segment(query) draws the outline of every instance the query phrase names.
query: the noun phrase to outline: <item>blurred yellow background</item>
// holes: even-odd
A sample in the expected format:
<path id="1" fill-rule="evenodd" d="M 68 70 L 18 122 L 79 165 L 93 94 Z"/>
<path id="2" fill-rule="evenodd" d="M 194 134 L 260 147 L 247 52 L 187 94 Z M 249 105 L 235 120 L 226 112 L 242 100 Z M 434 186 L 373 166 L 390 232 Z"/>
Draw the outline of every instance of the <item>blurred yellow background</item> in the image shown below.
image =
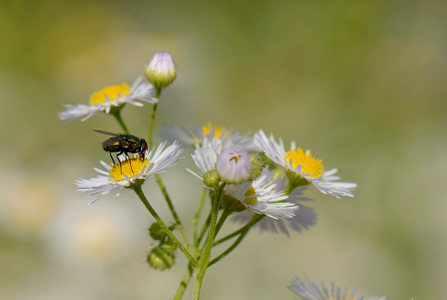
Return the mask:
<path id="1" fill-rule="evenodd" d="M 384 295 L 389 299 L 445 299 L 445 282 L 447 266 L 446 135 L 447 115 L 446 2 L 426 1 L 222 1 L 213 3 L 208 1 L 41 1 L 1 0 L 0 5 L 0 74 L 1 104 L 0 154 L 1 159 L 0 260 L 0 299 L 171 299 L 187 264 L 180 253 L 173 269 L 163 272 L 150 269 L 145 262 L 145 256 L 152 247 L 146 231 L 152 220 L 134 194 L 125 191 L 119 198 L 109 194 L 92 206 L 85 206 L 91 198 L 77 192 L 73 180 L 92 177 L 100 159 L 110 159 L 99 144 L 104 139 L 91 131 L 97 129 L 119 132 L 119 125 L 111 118 L 99 113 L 85 122 L 74 121 L 65 124 L 56 118 L 63 104 L 87 103 L 91 93 L 107 85 L 133 82 L 156 51 L 170 51 L 177 63 L 178 77 L 162 96 L 156 123 L 200 124 L 210 121 L 244 132 L 261 128 L 283 138 L 287 144 L 292 140 L 322 159 L 327 169 L 338 167 L 343 180 L 358 182 L 355 199 L 334 199 L 309 189 L 307 195 L 314 198 L 320 222 L 308 231 L 287 237 L 253 231 L 234 253 L 207 271 L 203 288 L 203 299 L 292 299 L 293 295 L 286 287 L 294 276 L 306 274 L 311 280 L 356 286 L 367 296 Z M 192 163 L 185 160 L 163 176 L 188 232 L 201 192 L 199 183 L 184 170 Z M 141 136 L 147 135 L 151 105 L 141 108 L 127 106 L 122 114 L 132 132 Z M 168 219 L 169 215 L 157 187 L 149 182 L 144 188 L 154 206 Z"/>

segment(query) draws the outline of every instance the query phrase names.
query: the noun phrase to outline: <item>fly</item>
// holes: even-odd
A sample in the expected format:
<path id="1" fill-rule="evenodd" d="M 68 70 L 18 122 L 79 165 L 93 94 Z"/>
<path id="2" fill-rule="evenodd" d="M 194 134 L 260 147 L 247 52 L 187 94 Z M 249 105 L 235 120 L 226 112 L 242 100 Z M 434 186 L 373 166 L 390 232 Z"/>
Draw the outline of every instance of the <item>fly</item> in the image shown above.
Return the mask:
<path id="1" fill-rule="evenodd" d="M 121 162 L 118 156 L 124 153 L 128 158 L 131 170 L 133 171 L 130 158 L 128 153 L 138 153 L 140 160 L 144 161 L 145 153 L 148 149 L 148 145 L 144 138 L 142 139 L 130 134 L 118 133 L 118 134 L 100 130 L 92 130 L 95 132 L 107 135 L 112 136 L 112 137 L 102 142 L 103 149 L 109 153 L 115 167 L 115 162 L 112 155 L 112 152 L 117 152 L 116 157 L 120 165 L 120 169 L 122 174 L 122 167 Z"/>

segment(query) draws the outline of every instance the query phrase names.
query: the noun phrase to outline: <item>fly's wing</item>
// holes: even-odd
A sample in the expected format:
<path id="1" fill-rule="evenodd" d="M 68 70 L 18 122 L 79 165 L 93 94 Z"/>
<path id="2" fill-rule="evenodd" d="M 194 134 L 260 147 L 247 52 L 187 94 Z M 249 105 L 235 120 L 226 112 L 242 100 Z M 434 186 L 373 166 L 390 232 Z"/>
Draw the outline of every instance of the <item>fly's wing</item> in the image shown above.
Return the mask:
<path id="1" fill-rule="evenodd" d="M 100 133 L 105 135 L 114 136 L 118 136 L 119 134 L 109 132 L 101 130 L 92 130 L 95 132 Z"/>

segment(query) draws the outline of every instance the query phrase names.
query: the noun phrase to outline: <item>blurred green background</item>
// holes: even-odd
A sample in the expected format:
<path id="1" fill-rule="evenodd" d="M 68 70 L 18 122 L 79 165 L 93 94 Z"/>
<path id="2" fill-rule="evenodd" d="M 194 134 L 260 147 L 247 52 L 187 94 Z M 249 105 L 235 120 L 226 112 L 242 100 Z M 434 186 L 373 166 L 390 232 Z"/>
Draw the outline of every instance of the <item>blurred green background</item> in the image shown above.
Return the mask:
<path id="1" fill-rule="evenodd" d="M 319 223 L 308 231 L 287 237 L 253 231 L 236 251 L 224 261 L 208 270 L 204 283 L 203 299 L 293 299 L 286 287 L 295 275 L 329 283 L 356 285 L 367 296 L 384 295 L 391 299 L 440 299 L 445 297 L 447 238 L 446 198 L 447 58 L 447 2 L 438 1 L 222 1 L 213 3 L 208 1 L 39 1 L 1 0 L 0 8 L 1 169 L 0 254 L 0 299 L 171 299 L 187 264 L 180 254 L 174 269 L 163 272 L 154 271 L 145 264 L 145 256 L 152 245 L 146 231 L 152 220 L 132 193 L 125 191 L 119 199 L 110 194 L 92 206 L 85 206 L 91 198 L 76 192 L 73 180 L 92 177 L 100 159 L 109 159 L 99 146 L 102 139 L 92 129 L 120 131 L 116 122 L 102 113 L 84 122 L 75 121 L 65 124 L 56 118 L 63 104 L 87 103 L 91 93 L 105 86 L 135 80 L 155 52 L 171 51 L 178 68 L 178 78 L 162 96 L 157 122 L 200 125 L 210 121 L 244 132 L 261 128 L 311 150 L 316 157 L 322 158 L 327 169 L 338 167 L 343 180 L 358 182 L 355 199 L 334 199 L 309 189 L 306 195 L 314 197 Z M 198 182 L 184 170 L 192 164 L 186 161 L 167 171 L 164 178 L 187 230 L 201 193 Z M 128 106 L 122 113 L 132 132 L 142 136 L 147 134 L 151 107 L 138 108 Z M 144 189 L 162 216 L 170 217 L 157 187 L 149 182 Z"/>

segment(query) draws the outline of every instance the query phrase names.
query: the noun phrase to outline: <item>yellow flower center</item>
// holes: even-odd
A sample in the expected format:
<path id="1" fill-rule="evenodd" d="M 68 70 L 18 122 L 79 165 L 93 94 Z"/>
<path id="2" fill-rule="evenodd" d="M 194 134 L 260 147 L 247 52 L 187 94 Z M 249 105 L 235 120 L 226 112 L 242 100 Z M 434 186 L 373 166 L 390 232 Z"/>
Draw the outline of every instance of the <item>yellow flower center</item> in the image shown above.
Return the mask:
<path id="1" fill-rule="evenodd" d="M 112 181 L 121 181 L 125 180 L 125 176 L 131 178 L 141 173 L 144 167 L 149 167 L 150 161 L 144 157 L 143 161 L 138 157 L 136 158 L 128 159 L 122 162 L 121 163 L 121 168 L 119 163 L 118 163 L 110 169 L 109 174 Z"/>
<path id="2" fill-rule="evenodd" d="M 301 148 L 297 148 L 289 151 L 285 154 L 285 159 L 287 163 L 292 159 L 292 166 L 295 170 L 300 164 L 301 168 L 301 173 L 306 174 L 310 174 L 311 178 L 315 178 L 321 176 L 324 171 L 324 167 L 322 163 L 322 160 L 316 159 L 312 157 L 310 151 L 305 152 Z"/>
<path id="3" fill-rule="evenodd" d="M 210 122 L 209 122 L 202 127 L 203 136 L 206 136 L 210 134 L 214 131 L 214 137 L 217 139 L 222 138 L 226 138 L 224 137 L 229 136 L 229 132 L 228 131 L 225 127 L 221 126 L 214 125 Z"/>
<path id="4" fill-rule="evenodd" d="M 109 100 L 113 102 L 114 101 L 120 97 L 124 97 L 128 95 L 132 92 L 131 88 L 125 83 L 123 83 L 120 85 L 109 86 L 98 91 L 94 93 L 90 96 L 90 105 L 104 104 L 107 103 L 107 102 L 106 95 Z"/>
<path id="5" fill-rule="evenodd" d="M 257 203 L 257 197 L 251 197 L 257 193 L 251 184 L 250 187 L 249 187 L 244 195 L 246 197 L 248 197 L 244 200 L 244 204 L 245 203 L 249 205 L 253 205 Z"/>

